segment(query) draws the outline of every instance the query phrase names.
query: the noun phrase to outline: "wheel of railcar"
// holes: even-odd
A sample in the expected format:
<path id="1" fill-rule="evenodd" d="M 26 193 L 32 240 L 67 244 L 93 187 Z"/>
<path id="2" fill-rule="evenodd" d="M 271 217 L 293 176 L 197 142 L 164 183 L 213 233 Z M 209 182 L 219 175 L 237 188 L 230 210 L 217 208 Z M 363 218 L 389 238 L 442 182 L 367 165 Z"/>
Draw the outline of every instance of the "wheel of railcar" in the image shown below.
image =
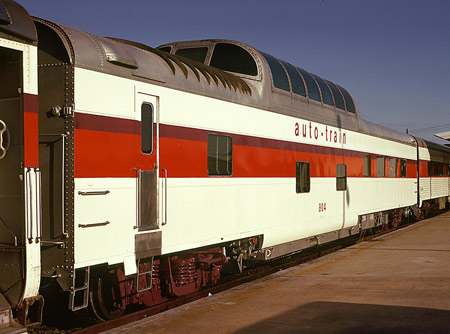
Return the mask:
<path id="1" fill-rule="evenodd" d="M 102 320 L 109 320 L 119 318 L 124 313 L 125 309 L 121 301 L 120 291 L 117 283 L 117 279 L 114 279 L 114 275 L 108 274 L 108 277 L 98 277 L 93 280 L 90 295 L 91 307 L 96 317 Z"/>

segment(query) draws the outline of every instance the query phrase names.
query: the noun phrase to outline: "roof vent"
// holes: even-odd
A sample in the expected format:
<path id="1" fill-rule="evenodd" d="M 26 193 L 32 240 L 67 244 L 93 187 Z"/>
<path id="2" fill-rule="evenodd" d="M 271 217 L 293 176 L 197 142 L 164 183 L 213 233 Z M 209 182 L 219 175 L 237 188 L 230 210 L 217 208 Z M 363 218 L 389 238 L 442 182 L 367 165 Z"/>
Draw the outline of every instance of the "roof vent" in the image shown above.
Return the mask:
<path id="1" fill-rule="evenodd" d="M 105 52 L 106 60 L 111 63 L 117 65 L 133 69 L 137 69 L 138 67 L 136 60 L 132 57 L 122 45 L 118 43 L 108 39 L 102 39 L 101 44 Z"/>
<path id="2" fill-rule="evenodd" d="M 134 69 L 136 69 L 139 67 L 138 66 L 135 60 L 133 59 L 121 57 L 116 54 L 107 53 L 106 56 L 106 60 L 116 65 L 122 66 Z"/>

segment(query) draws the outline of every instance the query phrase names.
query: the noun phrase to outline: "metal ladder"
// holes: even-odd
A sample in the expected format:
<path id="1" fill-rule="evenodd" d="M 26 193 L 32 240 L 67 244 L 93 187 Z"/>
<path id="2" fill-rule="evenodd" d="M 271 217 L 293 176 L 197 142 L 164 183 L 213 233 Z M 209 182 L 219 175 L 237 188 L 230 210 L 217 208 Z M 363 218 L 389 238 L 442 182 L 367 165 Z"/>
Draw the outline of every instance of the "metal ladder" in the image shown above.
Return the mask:
<path id="1" fill-rule="evenodd" d="M 149 270 L 147 271 L 140 272 L 140 259 L 138 259 L 137 264 L 136 283 L 136 290 L 138 293 L 146 291 L 151 290 L 152 286 L 152 282 L 153 262 L 153 258 L 152 256 L 150 263 Z M 139 288 L 139 281 L 140 277 L 144 275 L 147 283 L 147 287 L 142 289 Z"/>
<path id="2" fill-rule="evenodd" d="M 69 309 L 72 311 L 76 311 L 87 307 L 88 305 L 89 284 L 90 276 L 90 267 L 85 267 L 87 268 L 82 268 L 74 270 L 73 274 L 73 278 L 70 298 L 69 299 Z"/>

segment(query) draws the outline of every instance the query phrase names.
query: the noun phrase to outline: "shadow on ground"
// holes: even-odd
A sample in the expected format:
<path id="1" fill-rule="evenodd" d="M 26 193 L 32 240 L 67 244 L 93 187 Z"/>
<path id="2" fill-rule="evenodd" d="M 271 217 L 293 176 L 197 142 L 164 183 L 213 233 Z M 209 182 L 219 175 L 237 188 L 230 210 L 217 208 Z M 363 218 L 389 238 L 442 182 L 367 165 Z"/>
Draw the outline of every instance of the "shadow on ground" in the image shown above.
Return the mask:
<path id="1" fill-rule="evenodd" d="M 320 301 L 307 304 L 303 306 L 244 328 L 235 333 L 240 334 L 250 334 L 254 333 L 263 334 L 279 333 L 318 334 L 328 333 L 351 334 L 399 334 L 403 333 L 412 334 L 450 334 L 450 311 L 444 310 L 395 306 L 328 302 Z"/>

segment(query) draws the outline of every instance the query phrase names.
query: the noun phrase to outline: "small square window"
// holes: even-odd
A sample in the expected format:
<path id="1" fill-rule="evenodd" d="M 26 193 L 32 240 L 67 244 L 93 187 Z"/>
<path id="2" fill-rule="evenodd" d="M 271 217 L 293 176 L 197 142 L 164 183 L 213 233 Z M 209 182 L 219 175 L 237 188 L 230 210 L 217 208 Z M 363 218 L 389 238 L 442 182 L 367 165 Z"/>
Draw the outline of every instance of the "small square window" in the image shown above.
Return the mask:
<path id="1" fill-rule="evenodd" d="M 301 193 L 310 192 L 310 163 L 308 162 L 296 162 L 296 191 L 297 193 Z"/>
<path id="2" fill-rule="evenodd" d="M 339 164 L 337 165 L 336 166 L 336 190 L 339 191 L 343 191 L 347 190 L 347 176 L 346 165 L 344 164 Z"/>
<path id="3" fill-rule="evenodd" d="M 232 137 L 230 136 L 214 134 L 208 134 L 207 153 L 207 163 L 208 175 L 218 176 L 219 175 L 229 176 L 232 175 L 232 155 L 233 151 L 232 146 Z"/>

